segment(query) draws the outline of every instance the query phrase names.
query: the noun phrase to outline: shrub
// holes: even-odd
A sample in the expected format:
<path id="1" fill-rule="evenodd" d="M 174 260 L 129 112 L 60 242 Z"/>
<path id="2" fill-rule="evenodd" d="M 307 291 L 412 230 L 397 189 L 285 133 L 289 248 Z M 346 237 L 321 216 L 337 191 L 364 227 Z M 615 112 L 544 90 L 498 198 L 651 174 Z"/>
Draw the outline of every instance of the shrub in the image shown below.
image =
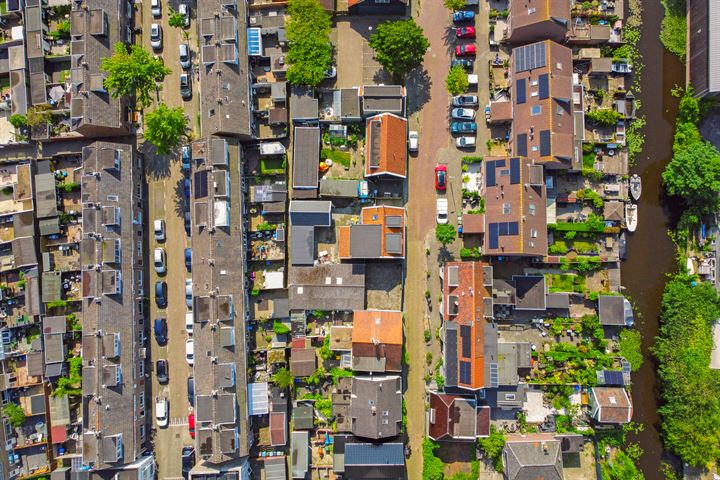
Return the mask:
<path id="1" fill-rule="evenodd" d="M 592 122 L 602 126 L 610 127 L 616 125 L 618 120 L 622 119 L 622 115 L 616 111 L 611 109 L 597 109 L 586 113 L 586 117 Z"/>
<path id="2" fill-rule="evenodd" d="M 446 80 L 446 89 L 450 95 L 459 95 L 467 90 L 469 83 L 467 73 L 461 65 L 454 65 L 449 71 Z"/>
<path id="3" fill-rule="evenodd" d="M 288 326 L 281 322 L 277 320 L 275 320 L 273 326 L 273 330 L 275 334 L 280 335 L 284 335 L 289 334 L 291 330 Z"/>
<path id="4" fill-rule="evenodd" d="M 291 387 L 294 383 L 294 377 L 290 371 L 290 370 L 285 367 L 283 367 L 276 372 L 272 377 L 272 381 L 280 388 L 285 389 Z"/>
<path id="5" fill-rule="evenodd" d="M 491 461 L 498 472 L 503 472 L 502 456 L 502 452 L 506 441 L 505 436 L 502 432 L 498 431 L 496 427 L 492 424 L 490 431 L 490 435 L 485 438 L 481 438 L 477 440 L 478 447 L 486 458 Z"/>
<path id="6" fill-rule="evenodd" d="M 7 418 L 10 424 L 15 428 L 20 427 L 24 424 L 26 417 L 21 407 L 17 403 L 10 402 L 3 407 L 2 412 Z"/>
<path id="7" fill-rule="evenodd" d="M 643 357 L 641 349 L 641 333 L 637 330 L 624 330 L 620 333 L 619 346 L 619 353 L 630 363 L 632 372 L 634 372 L 639 370 L 643 362 Z"/>

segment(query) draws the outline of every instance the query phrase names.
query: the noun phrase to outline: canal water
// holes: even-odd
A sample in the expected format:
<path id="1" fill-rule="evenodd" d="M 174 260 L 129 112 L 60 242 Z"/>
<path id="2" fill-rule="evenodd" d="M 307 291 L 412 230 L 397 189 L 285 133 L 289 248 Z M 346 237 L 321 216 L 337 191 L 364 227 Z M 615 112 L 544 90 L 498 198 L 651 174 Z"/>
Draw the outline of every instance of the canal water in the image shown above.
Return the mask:
<path id="1" fill-rule="evenodd" d="M 645 66 L 642 74 L 640 98 L 642 103 L 642 112 L 646 119 L 644 150 L 636 159 L 632 172 L 642 175 L 643 191 L 639 204 L 638 227 L 635 233 L 629 235 L 627 257 L 622 266 L 622 281 L 634 303 L 638 317 L 637 326 L 644 337 L 642 345 L 645 361 L 641 369 L 633 375 L 632 395 L 634 404 L 634 421 L 645 425 L 644 432 L 629 437 L 629 441 L 638 442 L 645 452 L 639 463 L 647 479 L 662 478 L 658 472 L 661 462 L 668 460 L 664 454 L 660 434 L 660 419 L 657 412 L 659 404 L 659 386 L 656 374 L 656 366 L 649 351 L 658 332 L 659 317 L 661 298 L 667 274 L 676 271 L 675 249 L 667 234 L 676 219 L 677 211 L 673 211 L 663 195 L 661 173 L 671 158 L 677 100 L 669 93 L 675 85 L 684 85 L 685 78 L 684 67 L 679 59 L 665 50 L 659 40 L 659 31 L 664 12 L 659 0 L 644 0 L 642 39 L 639 46 Z"/>

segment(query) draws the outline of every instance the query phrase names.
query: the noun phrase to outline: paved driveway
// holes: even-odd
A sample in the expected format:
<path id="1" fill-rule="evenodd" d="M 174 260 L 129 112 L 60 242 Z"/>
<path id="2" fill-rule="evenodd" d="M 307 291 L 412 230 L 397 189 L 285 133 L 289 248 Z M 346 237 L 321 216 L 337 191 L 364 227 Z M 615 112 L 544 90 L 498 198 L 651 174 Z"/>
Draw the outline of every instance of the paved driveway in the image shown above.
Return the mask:
<path id="1" fill-rule="evenodd" d="M 372 50 L 368 44 L 371 33 L 376 29 L 378 24 L 388 20 L 387 16 L 348 16 L 340 19 L 336 24 L 337 43 L 336 47 L 337 79 L 336 88 L 347 88 L 372 84 L 387 83 L 391 80 L 390 75 L 375 61 Z"/>

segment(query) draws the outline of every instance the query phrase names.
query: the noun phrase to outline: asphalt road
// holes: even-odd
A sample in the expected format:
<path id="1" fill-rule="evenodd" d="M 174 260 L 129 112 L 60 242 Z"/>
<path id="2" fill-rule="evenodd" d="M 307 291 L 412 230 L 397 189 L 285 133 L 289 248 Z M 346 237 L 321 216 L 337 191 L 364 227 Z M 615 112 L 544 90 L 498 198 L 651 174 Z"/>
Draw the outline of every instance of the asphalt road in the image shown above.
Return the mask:
<path id="1" fill-rule="evenodd" d="M 145 157 L 149 197 L 149 226 L 157 219 L 164 219 L 166 223 L 166 241 L 157 243 L 151 231 L 150 248 L 162 247 L 166 251 L 167 273 L 159 276 L 150 265 L 151 317 L 152 403 L 153 424 L 155 428 L 155 454 L 158 470 L 158 479 L 182 478 L 181 463 L 181 450 L 184 445 L 194 445 L 188 431 L 188 415 L 190 408 L 187 398 L 187 378 L 193 373 L 185 358 L 185 343 L 188 338 L 185 328 L 185 314 L 187 310 L 184 297 L 185 279 L 191 277 L 184 265 L 184 249 L 190 246 L 190 239 L 185 233 L 183 217 L 185 207 L 182 191 L 183 174 L 180 165 L 180 151 L 164 156 L 157 156 L 151 147 L 145 145 L 141 147 Z M 141 44 L 151 52 L 149 36 L 151 23 L 161 23 L 163 31 L 163 48 L 153 53 L 161 55 L 166 66 L 173 72 L 165 78 L 156 98 L 171 107 L 183 107 L 189 118 L 188 125 L 192 131 L 198 109 L 197 82 L 193 82 L 194 96 L 189 102 L 184 102 L 179 93 L 179 76 L 182 72 L 178 56 L 178 44 L 188 42 L 192 50 L 196 50 L 196 22 L 192 17 L 190 28 L 183 30 L 168 26 L 170 10 L 167 2 L 162 1 L 162 19 L 153 19 L 150 10 L 150 2 L 144 2 L 138 11 L 142 18 Z M 168 397 L 170 406 L 170 426 L 158 429 L 154 414 L 154 401 L 160 396 Z M 168 345 L 159 347 L 152 331 L 152 322 L 159 317 L 166 317 L 168 325 Z M 160 310 L 155 306 L 154 285 L 157 279 L 165 280 L 168 285 L 168 308 Z M 158 384 L 155 372 L 155 362 L 159 359 L 167 359 L 169 366 L 169 384 L 163 385 Z M 196 65 L 197 55 L 193 51 L 193 64 Z M 184 32 L 191 37 L 187 41 Z M 148 110 L 155 109 L 153 104 Z"/>

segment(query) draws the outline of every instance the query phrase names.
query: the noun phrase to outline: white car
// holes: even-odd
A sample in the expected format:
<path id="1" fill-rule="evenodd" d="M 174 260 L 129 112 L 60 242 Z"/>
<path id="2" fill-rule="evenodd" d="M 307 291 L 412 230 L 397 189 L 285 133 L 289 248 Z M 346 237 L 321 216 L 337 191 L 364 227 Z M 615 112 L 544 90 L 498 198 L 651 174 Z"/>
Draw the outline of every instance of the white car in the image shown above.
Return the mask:
<path id="1" fill-rule="evenodd" d="M 475 116 L 475 111 L 470 109 L 464 108 L 454 108 L 451 113 L 453 119 L 460 120 L 474 120 Z"/>
<path id="2" fill-rule="evenodd" d="M 162 28 L 159 24 L 153 23 L 150 29 L 150 42 L 151 46 L 154 50 L 158 50 L 162 48 Z"/>
<path id="3" fill-rule="evenodd" d="M 154 251 L 154 266 L 156 273 L 161 274 L 166 273 L 166 257 L 165 252 L 163 248 L 156 248 Z"/>
<path id="4" fill-rule="evenodd" d="M 154 220 L 154 233 L 156 241 L 161 242 L 166 241 L 165 230 L 165 221 L 161 219 Z"/>
<path id="5" fill-rule="evenodd" d="M 464 136 L 462 137 L 458 137 L 455 142 L 457 147 L 460 148 L 471 148 L 475 147 L 476 143 L 476 141 L 475 137 L 468 136 Z"/>
<path id="6" fill-rule="evenodd" d="M 194 364 L 194 341 L 193 339 L 189 339 L 187 340 L 186 341 L 186 345 L 185 349 L 186 353 L 186 357 L 187 363 L 191 366 L 195 365 Z"/>
<path id="7" fill-rule="evenodd" d="M 437 198 L 436 205 L 437 215 L 436 220 L 438 224 L 448 224 L 448 199 L 443 197 Z"/>
<path id="8" fill-rule="evenodd" d="M 186 334 L 191 335 L 193 334 L 193 332 L 194 316 L 192 311 L 188 311 L 187 313 L 186 311 L 185 323 Z"/>
<path id="9" fill-rule="evenodd" d="M 185 294 L 186 304 L 189 309 L 192 309 L 193 301 L 192 280 L 193 279 L 186 279 L 185 284 Z"/>
<path id="10" fill-rule="evenodd" d="M 179 60 L 181 67 L 185 70 L 189 69 L 191 65 L 191 61 L 190 52 L 188 44 L 184 43 L 179 45 Z"/>
<path id="11" fill-rule="evenodd" d="M 408 135 L 408 150 L 412 152 L 414 152 L 418 150 L 418 146 L 419 136 L 417 131 L 410 131 Z"/>
<path id="12" fill-rule="evenodd" d="M 169 402 L 167 398 L 159 397 L 156 402 L 155 407 L 155 414 L 158 427 L 167 427 L 169 423 Z"/>
<path id="13" fill-rule="evenodd" d="M 151 11 L 152 17 L 157 19 L 161 17 L 161 7 L 160 0 L 151 0 Z"/>
<path id="14" fill-rule="evenodd" d="M 474 107 L 478 106 L 478 97 L 474 95 L 461 95 L 453 97 L 452 102 L 453 107 Z"/>

